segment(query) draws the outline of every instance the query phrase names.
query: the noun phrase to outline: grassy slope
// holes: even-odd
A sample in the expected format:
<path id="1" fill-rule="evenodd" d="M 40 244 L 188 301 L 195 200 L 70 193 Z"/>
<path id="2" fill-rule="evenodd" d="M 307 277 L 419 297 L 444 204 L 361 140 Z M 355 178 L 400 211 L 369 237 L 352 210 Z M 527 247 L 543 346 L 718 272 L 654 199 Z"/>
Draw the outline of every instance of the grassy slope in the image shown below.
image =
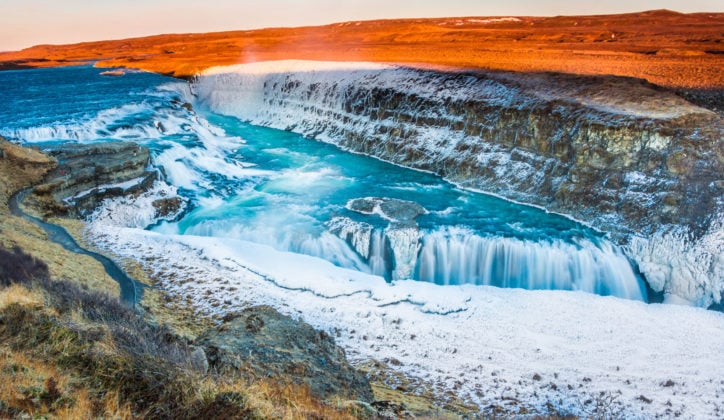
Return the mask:
<path id="1" fill-rule="evenodd" d="M 328 404 L 316 400 L 306 388 L 292 387 L 265 380 L 250 381 L 232 374 L 218 375 L 204 373 L 187 340 L 204 326 L 187 311 L 176 311 L 181 305 L 170 305 L 157 293 L 149 293 L 145 315 L 118 304 L 118 288 L 95 260 L 68 252 L 46 240 L 45 234 L 31 223 L 10 214 L 6 203 L 13 192 L 37 183 L 56 163 L 38 152 L 0 140 L 0 322 L 0 418 L 30 416 L 61 418 L 88 418 L 99 417 L 128 418 L 142 416 L 184 418 L 306 418 L 351 418 L 353 414 L 364 415 L 363 407 L 348 403 Z M 66 221 L 62 223 L 78 233 L 81 227 L 78 221 Z"/>
<path id="2" fill-rule="evenodd" d="M 0 242 L 7 247 L 18 246 L 35 255 L 42 255 L 49 267 L 51 275 L 55 278 L 62 279 L 74 280 L 86 277 L 91 282 L 88 286 L 114 294 L 119 294 L 118 285 L 106 274 L 101 264 L 90 257 L 70 253 L 58 245 L 47 241 L 46 234 L 34 224 L 23 219 L 11 215 L 7 206 L 8 199 L 16 191 L 39 182 L 45 174 L 55 167 L 55 162 L 41 153 L 29 148 L 22 148 L 0 139 L 0 148 L 3 152 L 4 159 L 0 160 Z"/>

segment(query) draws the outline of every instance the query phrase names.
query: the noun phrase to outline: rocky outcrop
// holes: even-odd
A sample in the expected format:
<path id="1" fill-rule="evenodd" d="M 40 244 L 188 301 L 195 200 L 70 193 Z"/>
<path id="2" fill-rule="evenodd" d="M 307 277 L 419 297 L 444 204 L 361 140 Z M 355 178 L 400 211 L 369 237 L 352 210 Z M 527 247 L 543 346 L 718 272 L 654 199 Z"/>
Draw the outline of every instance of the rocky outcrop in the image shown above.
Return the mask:
<path id="1" fill-rule="evenodd" d="M 58 168 L 48 176 L 45 183 L 36 187 L 34 193 L 39 198 L 45 211 L 50 214 L 65 214 L 73 216 L 84 216 L 93 211 L 103 199 L 147 191 L 157 178 L 157 172 L 148 168 L 150 157 L 148 148 L 129 142 L 107 142 L 88 144 L 67 144 L 52 146 L 44 149 L 44 152 L 58 161 Z M 158 203 L 159 212 L 175 206 L 175 203 Z"/>
<path id="2" fill-rule="evenodd" d="M 50 172 L 57 167 L 57 162 L 35 149 L 23 147 L 8 141 L 0 135 L 0 180 L 0 202 L 1 200 L 0 208 L 6 204 L 11 195 L 20 190 L 39 182 Z"/>
<path id="3" fill-rule="evenodd" d="M 355 151 L 414 168 L 432 171 L 459 184 L 569 215 L 613 234 L 630 252 L 654 288 L 705 306 L 720 299 L 724 288 L 721 229 L 724 212 L 724 123 L 721 116 L 640 80 L 617 77 L 589 77 L 555 74 L 529 74 L 425 71 L 360 63 L 276 63 L 213 68 L 197 79 L 192 87 L 198 99 L 215 111 L 236 116 L 254 123 L 293 131 Z M 668 252 L 671 242 L 682 242 L 680 252 Z"/>
<path id="4" fill-rule="evenodd" d="M 269 306 L 258 306 L 249 308 L 237 313 L 227 315 L 220 326 L 204 333 L 196 340 L 196 345 L 205 347 L 210 368 L 222 373 L 230 371 L 249 375 L 253 378 L 272 377 L 282 383 L 288 382 L 307 385 L 314 396 L 324 399 L 335 397 L 364 400 L 368 402 L 372 400 L 371 388 L 365 376 L 351 367 L 346 360 L 344 350 L 337 346 L 329 335 L 322 331 L 316 331 L 310 325 L 281 314 Z"/>
<path id="5" fill-rule="evenodd" d="M 388 222 L 385 228 L 376 228 L 372 223 L 358 222 L 346 217 L 335 217 L 326 224 L 329 231 L 344 240 L 354 249 L 370 268 L 373 274 L 379 275 L 389 280 L 404 279 L 412 278 L 421 244 L 422 235 L 415 219 L 428 211 L 415 202 L 389 198 L 375 197 L 365 197 L 352 200 L 346 205 L 349 210 L 368 216 L 379 217 Z"/>

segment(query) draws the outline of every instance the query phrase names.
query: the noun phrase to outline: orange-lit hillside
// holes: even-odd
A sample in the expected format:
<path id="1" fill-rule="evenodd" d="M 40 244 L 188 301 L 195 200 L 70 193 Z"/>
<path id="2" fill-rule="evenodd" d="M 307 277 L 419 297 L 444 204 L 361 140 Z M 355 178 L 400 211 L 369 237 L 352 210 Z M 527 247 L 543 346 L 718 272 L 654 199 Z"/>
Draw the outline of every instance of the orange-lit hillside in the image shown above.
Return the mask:
<path id="1" fill-rule="evenodd" d="M 201 34 L 165 35 L 123 40 L 95 42 L 61 46 L 38 46 L 18 52 L 0 54 L 0 67 L 13 68 L 64 65 L 91 60 L 104 60 L 97 65 L 104 67 L 128 66 L 182 77 L 192 75 L 207 67 L 265 60 L 288 59 L 395 62 L 421 66 L 444 66 L 522 71 L 549 71 L 584 74 L 611 74 L 638 77 L 663 86 L 694 88 L 724 88 L 724 13 L 683 14 L 667 11 L 653 11 L 634 14 L 592 16 L 496 18 L 473 17 L 440 19 L 389 20 L 343 23 L 317 27 L 287 28 Z"/>

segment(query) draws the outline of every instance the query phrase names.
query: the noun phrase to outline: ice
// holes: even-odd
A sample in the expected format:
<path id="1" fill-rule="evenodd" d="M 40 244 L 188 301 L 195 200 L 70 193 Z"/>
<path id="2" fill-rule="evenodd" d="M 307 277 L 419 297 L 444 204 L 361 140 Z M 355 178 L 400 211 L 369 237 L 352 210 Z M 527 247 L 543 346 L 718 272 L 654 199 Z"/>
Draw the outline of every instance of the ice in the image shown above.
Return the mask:
<path id="1" fill-rule="evenodd" d="M 385 235 L 389 240 L 395 264 L 392 274 L 392 279 L 413 279 L 414 270 L 417 262 L 417 256 L 420 249 L 420 240 L 422 235 L 417 227 L 404 226 L 402 227 L 391 225 L 385 229 Z"/>
<path id="2" fill-rule="evenodd" d="M 369 259 L 371 250 L 372 240 L 372 235 L 374 228 L 372 225 L 362 222 L 358 222 L 345 217 L 335 217 L 328 222 L 327 226 L 330 232 L 347 241 L 361 257 L 365 259 Z"/>
<path id="3" fill-rule="evenodd" d="M 146 180 L 146 176 L 135 178 L 127 181 L 111 184 L 105 184 L 99 185 L 91 189 L 87 190 L 81 191 L 70 197 L 65 198 L 62 200 L 66 203 L 71 204 L 86 196 L 97 192 L 101 193 L 109 189 L 113 189 L 117 188 L 125 191 L 131 188 L 139 186 L 142 182 Z"/>
<path id="4" fill-rule="evenodd" d="M 707 307 L 713 303 L 720 303 L 724 294 L 724 215 L 714 215 L 714 221 L 707 232 L 695 241 L 687 230 L 680 227 L 671 227 L 660 231 L 649 238 L 633 237 L 628 247 L 628 253 L 638 261 L 639 267 L 653 289 L 665 293 L 666 302 L 686 303 L 693 305 Z"/>

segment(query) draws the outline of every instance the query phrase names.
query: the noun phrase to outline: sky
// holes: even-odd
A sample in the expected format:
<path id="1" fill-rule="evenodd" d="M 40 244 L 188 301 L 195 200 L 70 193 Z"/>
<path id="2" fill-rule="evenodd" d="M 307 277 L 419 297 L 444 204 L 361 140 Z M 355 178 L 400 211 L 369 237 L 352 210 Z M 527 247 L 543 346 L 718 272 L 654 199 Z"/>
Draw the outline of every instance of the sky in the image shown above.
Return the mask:
<path id="1" fill-rule="evenodd" d="M 472 16 L 542 16 L 588 14 L 621 13 L 665 8 L 682 12 L 724 12 L 724 1 L 720 0 L 514 0 L 246 0 L 215 0 L 206 2 L 199 0 L 0 0 L 0 51 L 12 51 L 39 44 L 61 44 L 97 40 L 116 39 L 166 33 L 184 33 L 252 29 L 270 27 L 307 26 L 355 20 L 365 20 L 386 18 Z"/>

